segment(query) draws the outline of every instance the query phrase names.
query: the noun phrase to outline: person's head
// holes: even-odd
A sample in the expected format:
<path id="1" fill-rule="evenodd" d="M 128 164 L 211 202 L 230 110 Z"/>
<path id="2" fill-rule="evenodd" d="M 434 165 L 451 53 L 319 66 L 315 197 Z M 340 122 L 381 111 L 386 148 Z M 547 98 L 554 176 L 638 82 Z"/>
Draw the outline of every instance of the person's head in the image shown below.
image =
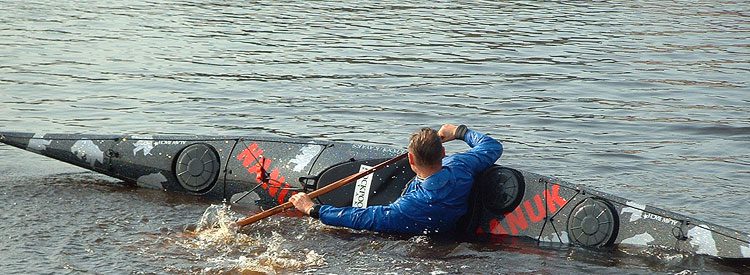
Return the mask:
<path id="1" fill-rule="evenodd" d="M 423 128 L 411 135 L 410 142 L 408 147 L 409 155 L 409 162 L 412 166 L 416 166 L 422 168 L 432 168 L 441 166 L 442 159 L 445 155 L 445 150 L 436 130 L 429 128 Z"/>

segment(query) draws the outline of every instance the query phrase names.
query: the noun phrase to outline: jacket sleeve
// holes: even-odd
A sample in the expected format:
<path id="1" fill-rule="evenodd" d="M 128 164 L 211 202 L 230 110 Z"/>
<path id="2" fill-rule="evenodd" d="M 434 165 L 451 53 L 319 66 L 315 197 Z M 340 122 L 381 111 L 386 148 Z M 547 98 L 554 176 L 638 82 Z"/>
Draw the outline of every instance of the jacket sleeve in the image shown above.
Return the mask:
<path id="1" fill-rule="evenodd" d="M 469 129 L 462 139 L 472 148 L 466 152 L 454 154 L 444 159 L 443 165 L 446 166 L 456 167 L 472 175 L 472 176 L 482 172 L 497 161 L 501 157 L 503 150 L 502 144 L 496 140 L 486 135 L 480 133 L 473 130 Z"/>
<path id="2" fill-rule="evenodd" d="M 365 208 L 349 207 L 336 207 L 328 205 L 321 205 L 319 212 L 319 218 L 323 223 L 328 225 L 345 227 L 360 230 L 366 230 L 382 232 L 399 233 L 412 233 L 416 229 L 416 225 L 409 227 L 409 218 L 402 214 L 395 208 L 398 201 L 389 205 L 371 206 Z"/>

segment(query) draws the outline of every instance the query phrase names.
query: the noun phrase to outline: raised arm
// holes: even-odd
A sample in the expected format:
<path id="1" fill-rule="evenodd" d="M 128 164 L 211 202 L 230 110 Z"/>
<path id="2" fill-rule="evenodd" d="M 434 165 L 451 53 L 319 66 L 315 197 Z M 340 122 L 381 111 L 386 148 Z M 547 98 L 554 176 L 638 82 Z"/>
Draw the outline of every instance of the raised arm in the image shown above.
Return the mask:
<path id="1" fill-rule="evenodd" d="M 452 166 L 467 171 L 473 176 L 483 171 L 493 164 L 501 157 L 503 150 L 502 144 L 496 140 L 488 136 L 467 128 L 466 126 L 462 125 L 457 127 L 454 134 L 455 138 L 463 140 L 472 148 L 466 152 L 455 154 L 445 158 L 443 161 L 443 166 Z"/>

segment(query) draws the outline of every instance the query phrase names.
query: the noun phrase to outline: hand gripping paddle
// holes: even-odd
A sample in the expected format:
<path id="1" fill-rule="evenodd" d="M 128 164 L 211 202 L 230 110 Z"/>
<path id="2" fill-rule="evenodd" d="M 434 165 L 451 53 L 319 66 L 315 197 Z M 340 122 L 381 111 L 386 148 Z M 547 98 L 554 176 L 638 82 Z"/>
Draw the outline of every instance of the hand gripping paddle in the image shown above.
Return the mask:
<path id="1" fill-rule="evenodd" d="M 312 199 L 337 189 L 361 178 L 377 171 L 407 157 L 408 152 L 398 156 L 377 165 L 367 170 L 359 172 L 337 181 L 319 189 L 312 191 L 307 195 Z M 288 201 L 282 204 L 254 215 L 238 220 L 236 223 L 240 228 L 276 214 L 294 206 L 291 202 Z"/>

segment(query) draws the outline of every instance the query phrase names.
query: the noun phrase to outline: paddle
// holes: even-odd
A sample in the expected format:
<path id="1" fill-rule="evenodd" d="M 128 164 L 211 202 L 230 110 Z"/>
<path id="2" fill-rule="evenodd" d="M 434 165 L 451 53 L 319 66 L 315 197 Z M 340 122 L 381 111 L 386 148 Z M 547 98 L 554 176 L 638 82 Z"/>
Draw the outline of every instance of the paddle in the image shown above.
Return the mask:
<path id="1" fill-rule="evenodd" d="M 328 193 L 339 188 L 392 164 L 393 164 L 402 159 L 406 158 L 407 153 L 398 156 L 377 165 L 367 170 L 359 172 L 337 181 L 319 189 L 312 191 L 308 195 L 311 199 Z M 254 215 L 242 219 L 237 221 L 236 224 L 240 228 L 276 214 L 293 207 L 292 203 L 288 201 L 282 204 Z"/>

